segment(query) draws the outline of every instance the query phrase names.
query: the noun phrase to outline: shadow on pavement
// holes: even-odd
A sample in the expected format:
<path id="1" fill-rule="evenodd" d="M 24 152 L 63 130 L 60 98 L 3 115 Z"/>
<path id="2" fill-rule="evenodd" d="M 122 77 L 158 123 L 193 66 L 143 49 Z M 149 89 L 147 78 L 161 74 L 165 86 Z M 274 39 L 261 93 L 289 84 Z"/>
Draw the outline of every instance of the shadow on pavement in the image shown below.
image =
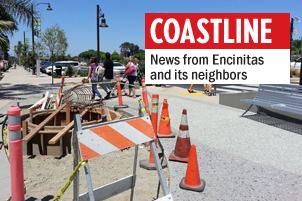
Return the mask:
<path id="1" fill-rule="evenodd" d="M 229 84 L 217 84 L 217 93 L 222 93 L 226 91 L 226 90 L 230 90 L 236 92 L 250 91 L 254 91 L 258 89 L 258 86 L 254 86 L 250 85 L 246 89 L 247 85 L 237 84 L 227 85 Z M 203 89 L 203 85 L 201 84 L 194 84 L 193 89 L 194 90 L 198 91 L 202 91 Z M 190 85 L 186 84 L 180 84 L 178 85 L 172 85 L 175 86 L 180 87 L 185 89 L 185 90 L 189 88 Z M 246 87 L 241 89 L 240 87 Z"/>
<path id="2" fill-rule="evenodd" d="M 56 88 L 60 85 L 58 84 L 53 84 L 55 85 L 47 84 L 34 85 L 28 84 L 19 84 L 7 86 L 9 84 L 5 83 L 1 83 L 0 86 L 0 99 L 13 100 L 22 100 L 27 98 L 33 95 L 40 94 L 38 93 L 43 93 L 48 90 L 58 89 Z"/>
<path id="3" fill-rule="evenodd" d="M 246 118 L 252 120 L 271 126 L 284 130 L 295 133 L 301 135 L 302 135 L 302 128 L 301 121 L 292 119 L 291 118 L 283 119 L 286 117 L 280 116 L 280 118 L 279 118 L 263 113 L 259 113 L 261 114 L 246 115 L 242 118 Z"/>
<path id="4" fill-rule="evenodd" d="M 49 201 L 53 199 L 55 197 L 52 195 L 48 195 L 42 198 L 41 201 Z M 27 201 L 36 201 L 41 199 L 39 199 L 38 199 L 34 197 L 29 197 L 29 198 L 25 200 Z"/>

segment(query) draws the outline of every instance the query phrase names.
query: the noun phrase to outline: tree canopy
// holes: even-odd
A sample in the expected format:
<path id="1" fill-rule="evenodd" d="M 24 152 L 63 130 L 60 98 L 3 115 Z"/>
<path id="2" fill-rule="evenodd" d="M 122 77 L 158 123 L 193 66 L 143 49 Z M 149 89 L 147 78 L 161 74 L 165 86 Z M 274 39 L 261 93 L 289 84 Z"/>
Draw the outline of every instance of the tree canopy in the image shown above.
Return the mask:
<path id="1" fill-rule="evenodd" d="M 131 56 L 139 52 L 140 49 L 138 45 L 128 42 L 125 42 L 121 44 L 120 47 L 120 52 L 122 56 L 127 57 Z"/>
<path id="2" fill-rule="evenodd" d="M 1 49 L 5 52 L 7 52 L 9 48 L 9 40 L 8 35 L 13 33 L 16 29 L 17 31 L 17 26 L 18 22 L 24 22 L 28 24 L 26 25 L 29 25 L 31 21 L 31 14 L 32 16 L 31 5 L 32 5 L 30 0 L 0 0 L 0 49 Z"/>
<path id="3" fill-rule="evenodd" d="M 301 40 L 294 40 L 292 41 L 291 50 L 292 54 L 295 55 L 301 54 Z"/>
<path id="4" fill-rule="evenodd" d="M 51 58 L 60 56 L 65 55 L 68 46 L 68 42 L 63 29 L 62 29 L 57 25 L 54 26 L 46 29 L 42 36 L 42 42 L 48 50 Z"/>

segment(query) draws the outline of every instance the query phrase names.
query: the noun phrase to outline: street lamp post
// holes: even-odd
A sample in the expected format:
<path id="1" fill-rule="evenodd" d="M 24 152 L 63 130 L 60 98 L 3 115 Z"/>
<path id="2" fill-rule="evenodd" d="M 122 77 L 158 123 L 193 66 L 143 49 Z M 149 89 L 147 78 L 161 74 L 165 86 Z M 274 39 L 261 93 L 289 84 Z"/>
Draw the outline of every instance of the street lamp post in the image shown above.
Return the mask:
<path id="1" fill-rule="evenodd" d="M 34 63 L 35 59 L 35 47 L 34 43 L 35 43 L 34 39 L 35 41 L 34 37 L 35 33 L 34 32 L 34 6 L 32 3 L 31 7 L 32 21 L 32 31 L 31 29 L 32 33 L 32 56 L 31 60 L 33 63 L 33 65 L 34 65 L 35 61 Z M 34 70 L 34 66 L 33 66 L 32 67 L 32 72 L 33 76 L 35 74 Z"/>
<path id="2" fill-rule="evenodd" d="M 34 4 L 32 4 L 31 7 L 31 19 L 32 17 L 31 23 L 32 27 L 31 25 L 32 31 L 31 29 L 32 33 L 32 56 L 33 64 L 34 66 L 35 64 L 35 42 L 34 35 L 35 37 L 34 24 Z M 43 4 L 48 5 L 46 10 L 48 11 L 52 11 L 53 10 L 50 4 L 51 3 L 45 3 L 39 2 L 41 3 L 36 4 L 36 6 Z M 35 74 L 34 67 L 33 65 L 33 70 L 32 72 L 33 76 Z"/>
<path id="3" fill-rule="evenodd" d="M 97 25 L 96 23 L 97 29 L 97 53 L 96 57 L 98 62 L 99 62 L 100 46 L 100 36 L 99 29 L 100 27 L 103 28 L 109 27 L 106 22 L 105 16 L 101 9 L 99 5 L 97 3 Z M 101 18 L 101 22 L 100 24 L 100 20 Z"/>
<path id="4" fill-rule="evenodd" d="M 300 74 L 299 85 L 302 85 L 302 59 L 301 58 L 301 61 L 300 70 Z M 301 53 L 301 57 L 302 58 L 302 37 L 301 38 L 301 45 L 300 49 Z"/>
<path id="5" fill-rule="evenodd" d="M 294 31 L 294 23 L 295 21 L 300 22 L 301 22 L 301 18 L 296 17 L 292 17 L 294 18 L 291 18 L 291 41 L 292 39 L 292 35 Z M 301 60 L 300 72 L 299 81 L 299 85 L 302 85 L 302 59 Z M 301 43 L 300 52 L 302 58 L 302 37 L 301 38 Z"/>

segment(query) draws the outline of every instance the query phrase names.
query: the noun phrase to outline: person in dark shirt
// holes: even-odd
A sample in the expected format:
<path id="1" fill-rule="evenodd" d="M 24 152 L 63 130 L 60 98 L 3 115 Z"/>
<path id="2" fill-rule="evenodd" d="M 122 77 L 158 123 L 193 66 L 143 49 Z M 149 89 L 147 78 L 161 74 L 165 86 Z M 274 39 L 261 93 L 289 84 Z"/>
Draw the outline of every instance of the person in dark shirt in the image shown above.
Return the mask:
<path id="1" fill-rule="evenodd" d="M 113 84 L 107 82 L 112 82 L 113 76 L 113 61 L 111 60 L 111 56 L 109 52 L 108 51 L 105 55 L 105 60 L 103 64 L 103 66 L 105 69 L 104 77 L 103 82 L 105 82 L 101 84 L 101 86 L 107 94 L 104 98 L 107 99 L 111 98 L 110 97 L 112 85 Z"/>

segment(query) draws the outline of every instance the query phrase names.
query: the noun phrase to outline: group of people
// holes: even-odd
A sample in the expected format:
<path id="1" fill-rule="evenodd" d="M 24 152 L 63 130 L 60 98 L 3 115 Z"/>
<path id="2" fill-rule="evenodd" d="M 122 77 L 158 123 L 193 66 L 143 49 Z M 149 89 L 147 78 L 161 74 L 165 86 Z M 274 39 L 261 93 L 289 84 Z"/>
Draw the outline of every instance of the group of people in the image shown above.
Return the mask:
<path id="1" fill-rule="evenodd" d="M 211 96 L 216 95 L 216 85 L 212 84 L 204 84 L 203 87 L 203 92 L 208 95 Z M 188 89 L 187 89 L 189 93 L 195 93 L 195 91 L 193 89 L 194 84 L 191 84 Z"/>
<path id="2" fill-rule="evenodd" d="M 114 78 L 114 74 L 113 70 L 114 64 L 111 58 L 111 54 L 107 52 L 105 55 L 105 59 L 102 66 L 105 70 L 103 76 L 100 77 L 98 73 L 97 72 L 97 68 L 99 65 L 97 59 L 98 58 L 92 57 L 90 60 L 89 70 L 87 78 L 91 80 L 92 86 L 92 95 L 91 99 L 94 100 L 97 95 L 101 101 L 103 98 L 101 94 L 98 89 L 98 82 L 102 82 L 100 85 L 102 89 L 106 92 L 106 96 L 104 98 L 105 99 L 109 99 L 114 84 L 113 80 Z M 125 77 L 122 78 L 124 81 L 126 78 L 129 83 L 129 92 L 128 96 L 134 97 L 135 98 L 136 97 L 134 83 L 137 79 L 138 61 L 137 59 L 131 56 L 130 57 L 128 62 L 126 65 Z"/>

